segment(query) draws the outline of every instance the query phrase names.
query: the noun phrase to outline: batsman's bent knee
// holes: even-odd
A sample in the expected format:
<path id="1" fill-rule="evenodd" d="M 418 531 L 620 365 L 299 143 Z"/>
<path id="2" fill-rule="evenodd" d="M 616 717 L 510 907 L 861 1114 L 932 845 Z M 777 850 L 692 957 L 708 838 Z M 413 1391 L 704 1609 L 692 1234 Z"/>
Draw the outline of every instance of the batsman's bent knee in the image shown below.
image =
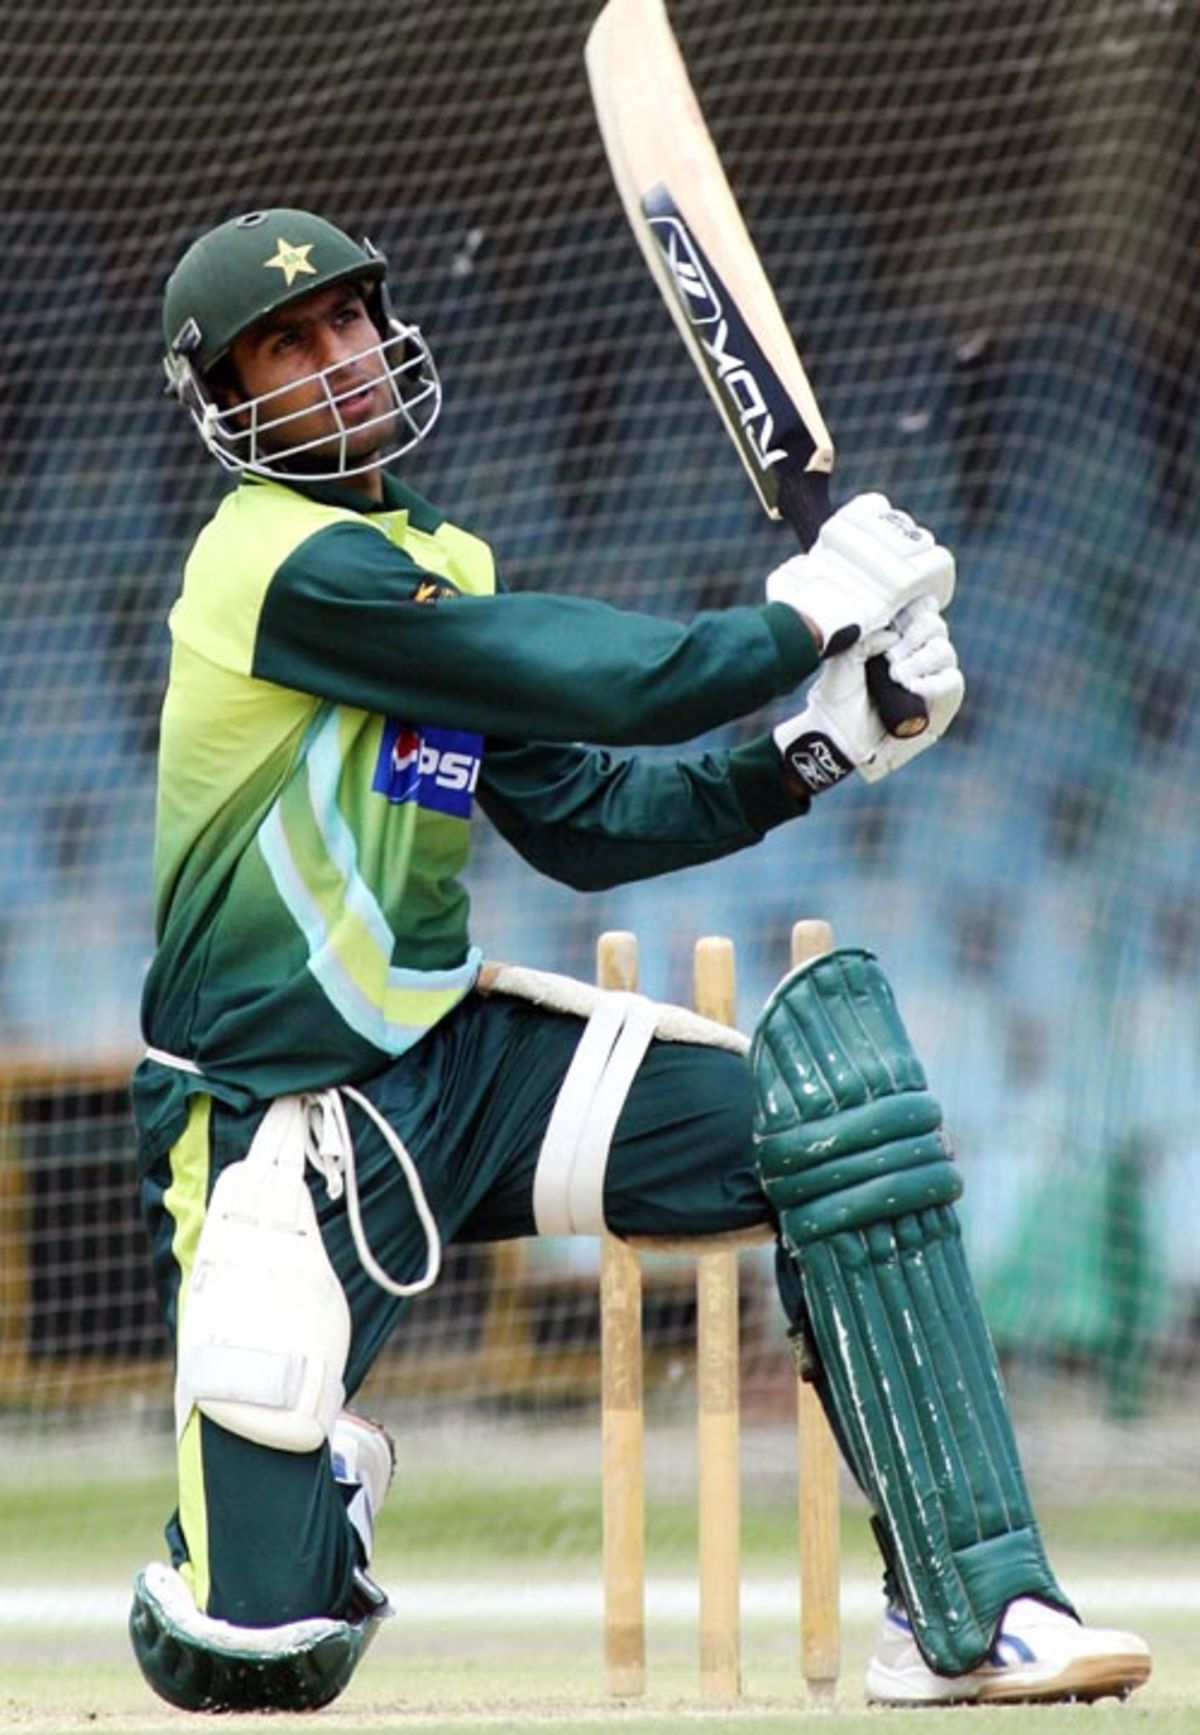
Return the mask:
<path id="1" fill-rule="evenodd" d="M 162 1699 L 184 1710 L 206 1712 L 315 1710 L 331 1702 L 343 1691 L 383 1618 L 391 1612 L 383 1593 L 360 1573 L 356 1582 L 363 1611 L 360 1619 L 314 1618 L 266 1628 L 238 1626 L 200 1614 L 184 1579 L 172 1568 L 154 1562 L 136 1576 L 129 1624 L 133 1650 L 146 1682 Z"/>
<path id="2" fill-rule="evenodd" d="M 820 957 L 785 977 L 765 1008 L 752 1044 L 756 1150 L 762 1184 L 779 1217 L 782 1245 L 799 1264 L 805 1311 L 838 1436 L 875 1512 L 877 1534 L 902 1593 L 917 1644 L 933 1670 L 952 1676 L 977 1667 L 989 1653 L 1005 1606 L 1022 1594 L 1070 1610 L 1046 1560 L 1024 1481 L 991 1340 L 964 1260 L 955 1205 L 962 1185 L 933 1099 L 878 962 L 869 952 L 845 948 Z"/>

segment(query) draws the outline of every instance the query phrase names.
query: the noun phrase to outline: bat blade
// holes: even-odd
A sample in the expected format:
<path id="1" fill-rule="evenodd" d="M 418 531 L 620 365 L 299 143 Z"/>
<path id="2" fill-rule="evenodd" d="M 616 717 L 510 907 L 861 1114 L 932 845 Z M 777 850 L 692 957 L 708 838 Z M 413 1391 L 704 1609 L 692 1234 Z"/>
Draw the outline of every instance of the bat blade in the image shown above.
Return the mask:
<path id="1" fill-rule="evenodd" d="M 786 519 L 807 549 L 831 510 L 828 485 L 835 449 L 800 357 L 707 129 L 662 0 L 607 0 L 587 36 L 585 64 L 604 147 L 629 221 L 644 258 L 768 516 Z M 892 680 L 884 658 L 868 663 L 869 690 L 885 725 L 894 736 L 921 734 L 928 721 L 923 701 Z"/>
<path id="2" fill-rule="evenodd" d="M 835 450 L 795 345 L 732 192 L 695 97 L 662 0 L 609 0 L 591 28 L 584 57 L 602 137 L 627 216 L 650 270 L 722 418 L 765 510 L 774 518 L 781 515 L 780 474 L 797 470 L 829 473 Z"/>

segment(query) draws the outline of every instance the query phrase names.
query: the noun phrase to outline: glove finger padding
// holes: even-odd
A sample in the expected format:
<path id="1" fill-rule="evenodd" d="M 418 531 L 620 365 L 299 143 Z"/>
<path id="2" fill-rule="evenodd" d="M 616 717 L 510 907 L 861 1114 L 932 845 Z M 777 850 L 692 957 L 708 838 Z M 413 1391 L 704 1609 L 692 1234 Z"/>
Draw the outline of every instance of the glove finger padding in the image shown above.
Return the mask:
<path id="1" fill-rule="evenodd" d="M 960 670 L 956 665 L 937 674 L 912 678 L 902 683 L 921 695 L 925 702 L 929 720 L 927 729 L 919 737 L 902 739 L 883 734 L 873 755 L 858 767 L 865 781 L 874 784 L 909 762 L 941 739 L 960 709 L 965 693 L 965 684 Z"/>
<path id="2" fill-rule="evenodd" d="M 887 660 L 892 679 L 903 681 L 941 672 L 948 668 L 957 667 L 957 654 L 950 638 L 948 627 L 933 598 L 927 595 L 918 598 L 901 611 L 891 629 L 879 638 L 887 640 L 880 647 Z"/>
<path id="3" fill-rule="evenodd" d="M 941 738 L 955 718 L 965 695 L 965 684 L 948 630 L 932 596 L 915 598 L 897 617 L 895 635 L 884 651 L 893 680 L 923 698 L 929 723 L 922 735 L 901 739 L 880 731 L 875 752 L 858 766 L 866 782 L 876 782 L 903 766 Z"/>
<path id="4" fill-rule="evenodd" d="M 1006 1604 L 1025 1593 L 1070 1610 L 1047 1563 L 1025 1485 L 991 1340 L 965 1264 L 953 1202 L 962 1190 L 939 1113 L 879 965 L 870 952 L 846 949 L 826 955 L 788 976 L 769 999 L 752 1042 L 750 1059 L 755 1096 L 754 1137 L 762 1185 L 779 1215 L 782 1246 L 799 1264 L 810 1336 L 821 1362 L 826 1393 L 854 1472 L 867 1493 L 922 1654 L 934 1670 L 953 1675 L 971 1670 L 987 1657 Z"/>
<path id="5" fill-rule="evenodd" d="M 884 495 L 869 494 L 856 497 L 825 522 L 811 551 L 788 560 L 767 578 L 767 600 L 787 603 L 813 625 L 821 637 L 824 655 L 831 657 L 889 624 L 904 606 L 926 592 L 943 608 L 949 605 L 955 586 L 954 557 L 906 514 L 893 507 Z"/>
<path id="6" fill-rule="evenodd" d="M 942 611 L 944 607 L 932 593 L 922 593 L 898 611 L 887 630 L 894 634 L 896 641 L 903 637 L 914 649 L 932 638 L 948 636 L 948 628 Z"/>
<path id="7" fill-rule="evenodd" d="M 947 637 L 932 639 L 916 649 L 908 649 L 901 645 L 897 646 L 893 655 L 888 657 L 889 670 L 895 680 L 913 689 L 917 682 L 958 667 L 957 656 Z"/>
<path id="8" fill-rule="evenodd" d="M 953 645 L 933 598 L 923 595 L 900 612 L 894 625 L 869 635 L 854 648 L 824 663 L 802 712 L 778 725 L 773 733 L 791 783 L 810 798 L 844 779 L 856 768 L 869 783 L 880 780 L 928 748 L 943 735 L 963 701 L 964 685 Z M 870 696 L 866 678 L 866 661 L 877 654 L 886 656 L 892 677 L 924 700 L 930 725 L 920 736 L 901 739 L 889 736 Z"/>
<path id="9" fill-rule="evenodd" d="M 881 586 L 893 577 L 911 599 L 925 592 L 933 596 L 939 609 L 948 608 L 955 589 L 955 565 L 950 552 L 939 545 L 929 530 L 916 524 L 910 515 L 895 506 L 882 494 L 862 495 L 826 521 L 818 541 L 862 571 L 872 574 Z M 895 618 L 895 608 L 887 618 Z"/>

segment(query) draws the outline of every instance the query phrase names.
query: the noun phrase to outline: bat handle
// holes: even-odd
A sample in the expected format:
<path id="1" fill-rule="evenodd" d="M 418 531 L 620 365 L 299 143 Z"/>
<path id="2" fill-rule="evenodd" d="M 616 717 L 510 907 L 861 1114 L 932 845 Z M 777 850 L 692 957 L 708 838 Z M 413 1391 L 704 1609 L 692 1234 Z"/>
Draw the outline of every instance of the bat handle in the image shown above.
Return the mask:
<path id="1" fill-rule="evenodd" d="M 785 468 L 779 473 L 777 499 L 780 512 L 795 532 L 806 552 L 815 543 L 822 524 L 832 514 L 828 472 Z M 869 659 L 866 666 L 867 685 L 872 700 L 888 733 L 898 738 L 911 738 L 924 732 L 929 720 L 924 700 L 892 679 L 885 656 L 879 654 Z"/>

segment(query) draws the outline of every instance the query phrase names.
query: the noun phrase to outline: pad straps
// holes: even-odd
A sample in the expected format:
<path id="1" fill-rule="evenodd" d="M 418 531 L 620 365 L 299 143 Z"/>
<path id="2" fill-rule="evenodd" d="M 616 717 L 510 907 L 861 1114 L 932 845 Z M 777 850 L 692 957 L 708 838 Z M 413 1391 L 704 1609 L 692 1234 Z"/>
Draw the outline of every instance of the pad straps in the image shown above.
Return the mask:
<path id="1" fill-rule="evenodd" d="M 586 1020 L 575 1053 L 561 1084 L 540 1151 L 534 1180 L 533 1203 L 536 1227 L 540 1235 L 600 1234 L 604 1231 L 603 1190 L 609 1156 L 619 1117 L 651 1040 L 696 1044 L 745 1055 L 750 1045 L 743 1033 L 684 1008 L 651 1000 L 639 994 L 604 989 L 555 974 L 509 965 L 486 965 L 480 979 L 480 992 L 506 994 Z"/>
<path id="2" fill-rule="evenodd" d="M 608 992 L 599 999 L 588 1020 L 558 1094 L 542 1144 L 535 1176 L 533 1200 L 535 1220 L 540 1235 L 598 1234 L 604 1230 L 603 1187 L 611 1143 L 619 1115 L 656 1028 L 658 1008 L 644 997 L 630 993 Z"/>

